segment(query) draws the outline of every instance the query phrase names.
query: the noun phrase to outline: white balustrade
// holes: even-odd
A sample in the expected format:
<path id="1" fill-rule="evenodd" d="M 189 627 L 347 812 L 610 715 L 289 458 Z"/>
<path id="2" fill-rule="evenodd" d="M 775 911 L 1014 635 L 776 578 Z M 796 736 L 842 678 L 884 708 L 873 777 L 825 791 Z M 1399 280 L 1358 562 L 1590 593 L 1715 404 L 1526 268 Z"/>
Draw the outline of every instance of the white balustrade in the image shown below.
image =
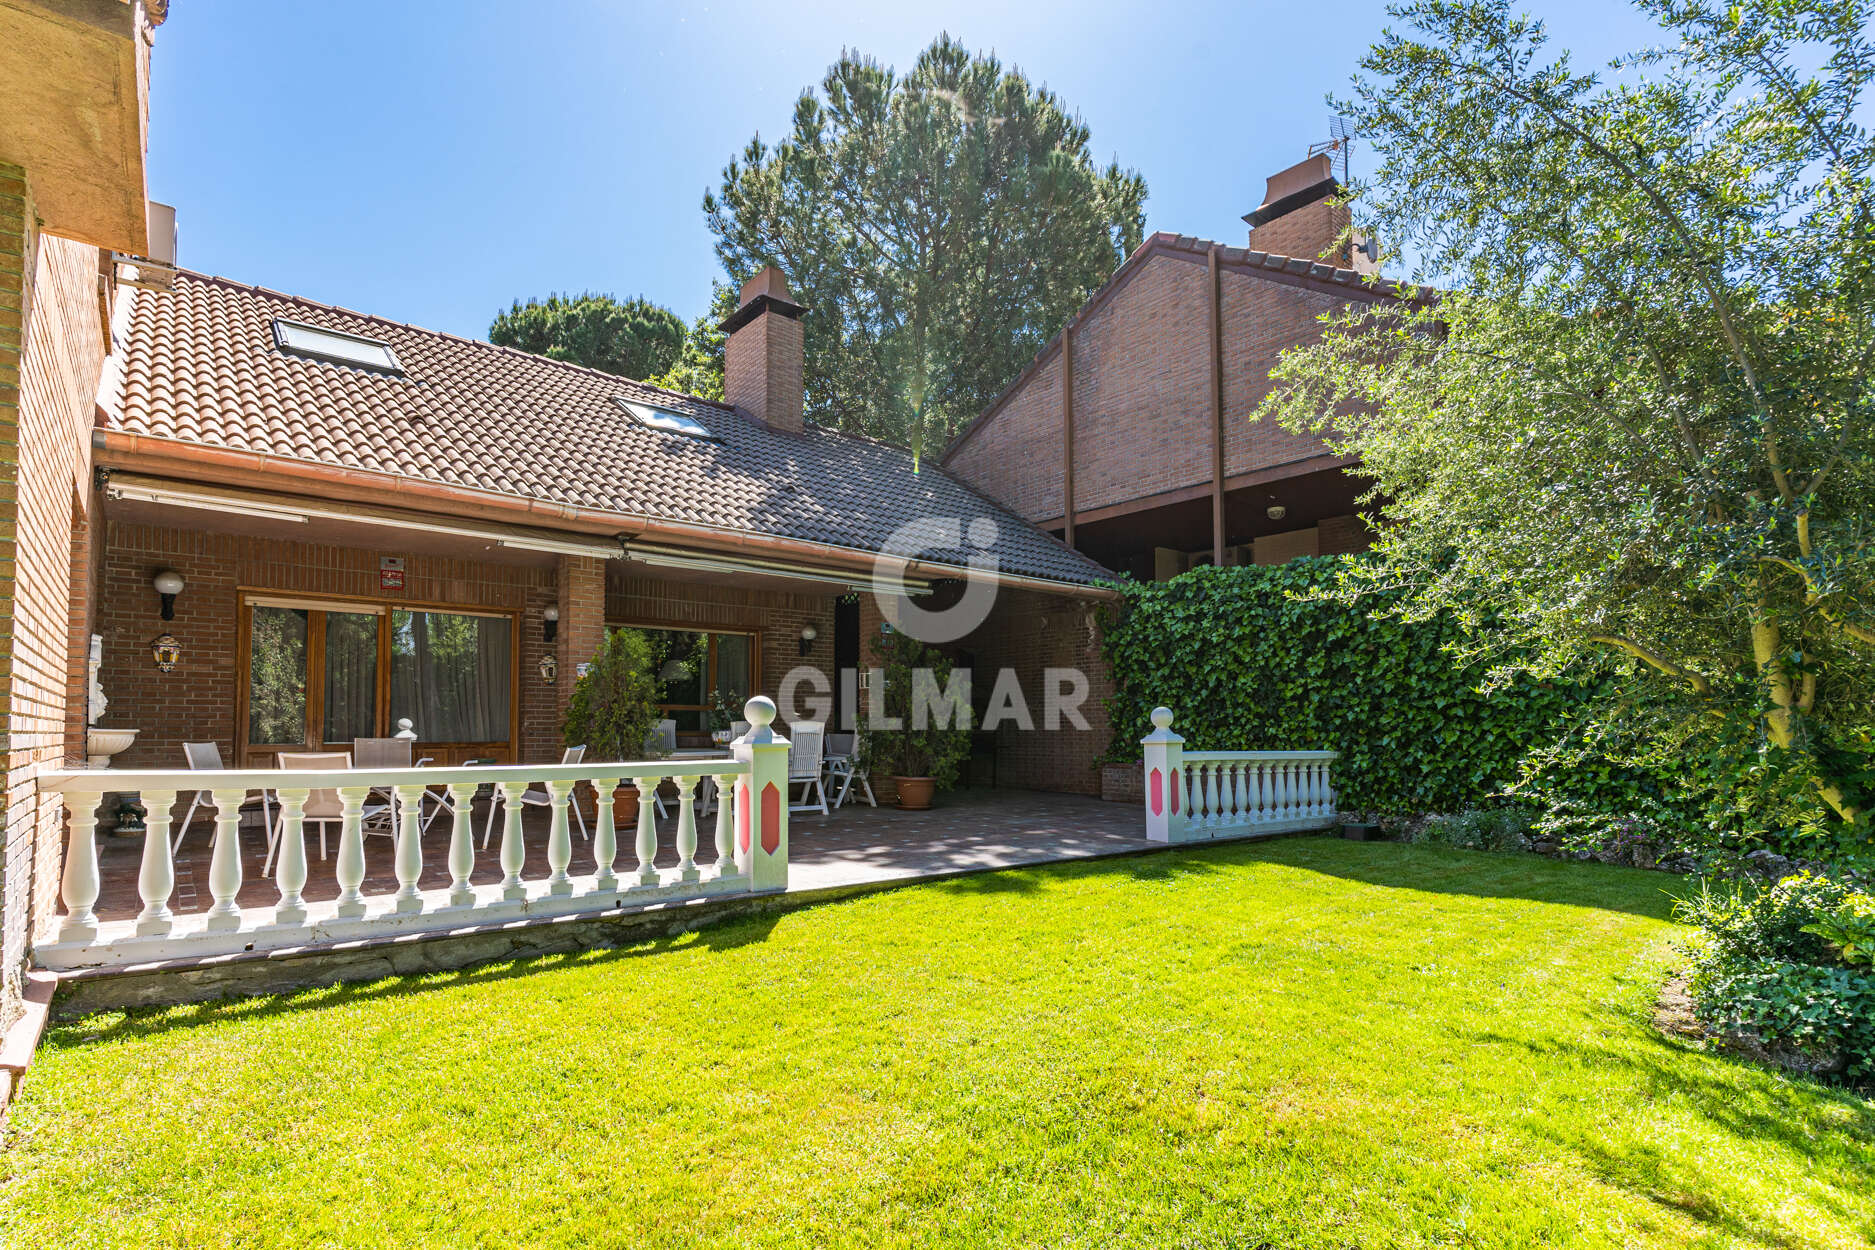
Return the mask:
<path id="1" fill-rule="evenodd" d="M 1331 827 L 1338 819 L 1330 767 L 1338 755 L 1333 751 L 1200 751 L 1187 749 L 1183 739 L 1171 731 L 1173 712 L 1161 706 L 1152 713 L 1154 732 L 1142 740 L 1147 837 L 1154 841 L 1179 842 L 1219 837 L 1234 837 Z"/>
<path id="2" fill-rule="evenodd" d="M 64 912 L 50 940 L 35 947 L 41 965 L 62 970 L 343 941 L 461 926 L 787 887 L 787 741 L 772 732 L 773 703 L 756 698 L 744 710 L 754 729 L 732 757 L 709 760 L 331 770 L 111 770 L 110 788 L 140 793 L 150 815 L 134 881 L 142 909 L 124 919 L 100 920 L 96 908 L 102 890 L 96 817 L 105 779 L 96 771 L 42 772 L 37 784 L 65 802 L 69 831 L 60 888 Z M 205 789 L 212 797 L 213 823 L 183 831 L 184 844 L 199 856 L 204 835 L 211 837 L 205 910 L 177 913 L 171 808 Z M 307 806 L 317 792 L 337 793 L 339 835 L 334 858 L 309 861 Z M 568 803 L 581 802 L 589 786 L 598 799 L 591 874 L 574 875 Z M 498 804 L 506 815 L 495 860 L 500 879 L 474 884 L 480 851 L 473 836 L 479 793 L 487 821 Z M 641 802 L 634 840 L 635 867 L 621 872 L 613 799 L 620 786 L 634 786 Z M 698 865 L 697 789 L 706 775 L 716 788 L 715 866 Z M 654 799 L 666 780 L 676 787 L 675 867 L 661 869 Z M 445 874 L 432 867 L 427 889 L 422 839 L 426 805 L 432 822 L 449 819 Z M 273 864 L 272 899 L 243 898 L 244 868 Z M 536 840 L 535 876 L 529 876 L 524 812 L 541 807 L 547 816 L 544 846 Z M 276 831 L 241 822 L 249 797 L 269 794 Z M 368 857 L 384 867 L 386 851 L 395 888 L 366 891 Z M 741 810 L 743 795 L 770 796 Z M 334 811 L 329 798 L 314 811 Z"/>

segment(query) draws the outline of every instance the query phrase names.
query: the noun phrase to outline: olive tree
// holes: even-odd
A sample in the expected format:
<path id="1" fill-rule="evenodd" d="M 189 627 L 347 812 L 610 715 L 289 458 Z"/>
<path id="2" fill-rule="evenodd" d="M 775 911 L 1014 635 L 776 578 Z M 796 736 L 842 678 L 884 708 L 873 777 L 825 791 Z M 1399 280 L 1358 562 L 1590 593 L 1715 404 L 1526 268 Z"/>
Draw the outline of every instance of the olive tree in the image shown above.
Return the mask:
<path id="1" fill-rule="evenodd" d="M 1661 28 L 1660 44 L 1593 73 L 1550 49 L 1543 27 L 1496 0 L 1425 0 L 1391 9 L 1396 24 L 1367 52 L 1343 109 L 1377 156 L 1376 174 L 1355 189 L 1362 215 L 1412 259 L 1418 297 L 1332 316 L 1320 342 L 1286 354 L 1265 412 L 1356 452 L 1375 481 L 1385 573 L 1413 585 L 1416 610 L 1489 611 L 1520 665 L 1555 672 L 1609 654 L 1644 688 L 1655 744 L 1678 750 L 1701 740 L 1746 748 L 1755 775 L 1782 779 L 1820 821 L 1865 827 L 1871 794 L 1871 678 L 1875 676 L 1875 439 L 1870 426 L 1875 333 L 1869 137 L 1858 119 L 1874 59 L 1865 0 L 1638 0 Z"/>

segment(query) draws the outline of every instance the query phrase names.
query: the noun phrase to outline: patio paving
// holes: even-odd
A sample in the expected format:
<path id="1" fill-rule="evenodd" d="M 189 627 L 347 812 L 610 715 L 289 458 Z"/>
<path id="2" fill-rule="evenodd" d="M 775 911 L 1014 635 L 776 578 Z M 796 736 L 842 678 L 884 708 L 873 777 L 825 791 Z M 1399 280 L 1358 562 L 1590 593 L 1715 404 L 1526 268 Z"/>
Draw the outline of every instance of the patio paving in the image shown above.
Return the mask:
<path id="1" fill-rule="evenodd" d="M 793 812 L 790 824 L 790 893 L 1147 850 L 1143 817 L 1137 806 L 1081 796 L 981 787 L 947 792 L 925 813 L 850 805 L 822 818 L 817 812 Z M 102 921 L 133 918 L 142 906 L 137 890 L 142 838 L 99 837 L 102 892 L 95 908 Z M 179 916 L 206 910 L 213 825 L 199 814 L 176 857 L 176 889 L 170 905 Z M 261 874 L 264 840 L 258 807 L 243 822 L 241 842 L 244 882 L 239 898 L 243 906 L 268 907 L 278 898 L 275 885 Z M 451 817 L 445 812 L 424 833 L 421 889 L 447 887 Z M 545 809 L 527 809 L 524 822 L 524 879 L 545 879 L 549 818 Z M 367 896 L 397 890 L 389 837 L 365 838 Z M 317 835 L 308 833 L 306 898 L 311 902 L 337 897 L 334 859 L 319 860 Z M 487 852 L 477 849 L 473 883 L 500 881 L 498 828 Z M 675 813 L 659 823 L 659 866 L 675 866 Z M 698 822 L 697 864 L 714 864 L 714 816 Z M 592 872 L 591 843 L 580 839 L 575 825 L 571 871 L 575 876 Z M 620 831 L 619 871 L 635 863 L 630 831 Z M 470 819 L 479 841 L 486 807 L 478 802 Z M 336 828 L 328 838 L 329 853 L 336 855 Z"/>

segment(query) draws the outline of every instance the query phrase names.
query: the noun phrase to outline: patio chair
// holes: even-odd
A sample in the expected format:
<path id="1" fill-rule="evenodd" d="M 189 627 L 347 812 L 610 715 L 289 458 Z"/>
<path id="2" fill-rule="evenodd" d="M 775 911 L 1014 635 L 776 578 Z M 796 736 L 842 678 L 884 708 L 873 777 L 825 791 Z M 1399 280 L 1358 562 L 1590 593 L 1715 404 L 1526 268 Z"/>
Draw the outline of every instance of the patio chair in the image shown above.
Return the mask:
<path id="1" fill-rule="evenodd" d="M 790 811 L 818 811 L 824 816 L 830 814 L 822 773 L 825 723 L 815 722 L 795 722 L 790 728 L 789 773 L 788 778 Z M 801 786 L 801 802 L 794 803 L 793 792 L 796 785 Z"/>
<path id="2" fill-rule="evenodd" d="M 397 736 L 385 738 L 354 738 L 352 754 L 358 769 L 406 769 L 422 766 L 431 762 L 429 757 L 413 761 L 414 739 Z M 395 790 L 387 786 L 373 787 L 368 797 L 365 818 L 369 832 L 385 832 L 378 826 L 387 820 L 394 828 L 399 800 Z M 426 789 L 424 799 L 436 800 L 437 796 Z M 428 827 L 425 820 L 420 827 L 420 832 Z M 372 799 L 380 801 L 372 806 Z"/>
<path id="3" fill-rule="evenodd" d="M 827 735 L 826 780 L 836 790 L 831 799 L 832 806 L 836 811 L 848 801 L 855 781 L 860 784 L 866 802 L 873 807 L 879 806 L 870 785 L 869 770 L 860 766 L 856 757 L 858 733 L 837 733 Z"/>
<path id="4" fill-rule="evenodd" d="M 186 764 L 190 770 L 222 770 L 224 766 L 217 742 L 183 743 Z M 172 842 L 172 855 L 178 850 L 198 810 L 205 807 L 214 808 L 214 803 L 209 790 L 198 790 L 194 795 L 184 817 L 177 827 Z M 271 830 L 273 822 L 270 792 L 263 789 L 258 792 L 263 818 L 263 828 Z"/>
<path id="5" fill-rule="evenodd" d="M 344 811 L 343 801 L 337 789 L 310 790 L 303 808 L 305 824 L 318 824 L 321 861 L 327 858 L 326 826 L 342 823 Z M 352 768 L 352 755 L 346 752 L 306 752 L 302 753 L 280 753 L 277 764 L 283 770 L 314 771 Z M 279 822 L 269 831 L 268 848 L 261 872 L 269 876 L 277 859 L 284 822 L 284 813 L 282 809 Z"/>
<path id="6" fill-rule="evenodd" d="M 504 791 L 499 787 L 495 787 L 490 801 L 480 849 L 487 850 L 491 839 L 497 810 L 504 805 Z M 545 790 L 534 790 L 531 786 L 520 796 L 520 804 L 525 807 L 551 807 L 553 801 Z M 586 749 L 584 745 L 565 748 L 560 764 L 565 765 L 582 763 Z M 588 839 L 589 835 L 579 803 L 575 802 L 571 804 L 572 814 L 578 825 L 580 837 Z M 605 800 L 608 796 L 601 795 L 601 801 Z"/>

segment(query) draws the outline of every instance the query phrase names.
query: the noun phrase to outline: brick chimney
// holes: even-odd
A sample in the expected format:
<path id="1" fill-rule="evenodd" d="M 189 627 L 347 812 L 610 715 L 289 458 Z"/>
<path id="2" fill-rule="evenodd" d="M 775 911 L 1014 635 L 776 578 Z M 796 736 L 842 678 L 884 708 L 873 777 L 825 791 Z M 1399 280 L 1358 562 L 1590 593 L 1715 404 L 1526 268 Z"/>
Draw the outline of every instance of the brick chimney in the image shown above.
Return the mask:
<path id="1" fill-rule="evenodd" d="M 1365 252 L 1336 241 L 1352 220 L 1347 206 L 1329 202 L 1341 188 L 1334 175 L 1331 156 L 1321 152 L 1268 178 L 1263 204 L 1242 219 L 1249 224 L 1248 246 L 1253 250 L 1325 262 L 1364 273 L 1377 272 L 1377 265 Z M 1357 233 L 1355 242 L 1364 241 Z"/>
<path id="2" fill-rule="evenodd" d="M 746 282 L 741 289 L 739 309 L 718 326 L 729 335 L 725 345 L 725 399 L 738 410 L 777 430 L 798 433 L 803 431 L 803 329 L 800 318 L 806 310 L 794 301 L 781 271 L 771 264 Z"/>

